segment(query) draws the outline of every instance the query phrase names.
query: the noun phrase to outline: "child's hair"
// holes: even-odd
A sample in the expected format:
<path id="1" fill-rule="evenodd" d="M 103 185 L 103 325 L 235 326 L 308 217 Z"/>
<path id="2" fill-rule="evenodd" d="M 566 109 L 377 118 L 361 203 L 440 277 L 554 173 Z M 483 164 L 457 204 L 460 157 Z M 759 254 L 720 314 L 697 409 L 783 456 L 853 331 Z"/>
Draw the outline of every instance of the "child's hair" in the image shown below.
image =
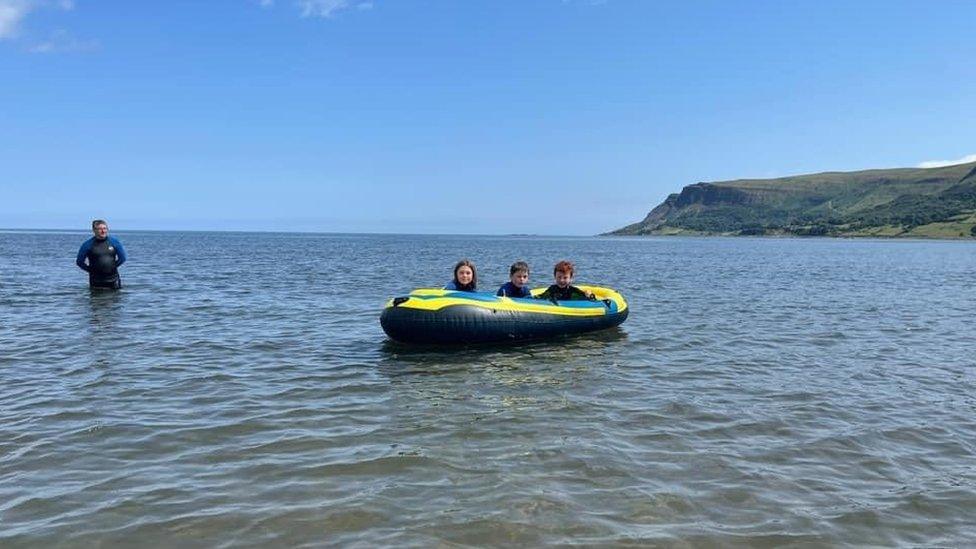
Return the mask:
<path id="1" fill-rule="evenodd" d="M 475 265 L 471 261 L 466 259 L 463 259 L 455 265 L 453 272 L 454 277 L 454 281 L 457 285 L 458 282 L 457 273 L 462 266 L 466 266 L 470 268 L 472 272 L 472 281 L 471 283 L 472 287 L 476 287 L 477 283 L 477 275 Z"/>
<path id="2" fill-rule="evenodd" d="M 525 272 L 528 276 L 529 272 L 529 267 L 527 263 L 523 261 L 517 261 L 511 265 L 510 270 L 510 276 L 511 276 L 519 272 Z"/>
<path id="3" fill-rule="evenodd" d="M 573 276 L 575 273 L 574 265 L 568 261 L 564 260 L 557 263 L 554 268 L 553 274 L 555 275 L 560 272 L 567 273 Z"/>

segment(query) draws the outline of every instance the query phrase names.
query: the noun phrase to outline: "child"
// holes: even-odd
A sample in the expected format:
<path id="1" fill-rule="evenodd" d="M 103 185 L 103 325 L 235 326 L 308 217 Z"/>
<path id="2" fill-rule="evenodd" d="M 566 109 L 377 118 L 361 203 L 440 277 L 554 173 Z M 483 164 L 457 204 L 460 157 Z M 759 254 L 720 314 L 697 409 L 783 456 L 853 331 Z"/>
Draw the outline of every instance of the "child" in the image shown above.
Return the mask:
<path id="1" fill-rule="evenodd" d="M 529 276 L 529 266 L 523 261 L 517 261 L 510 266 L 510 281 L 501 286 L 497 292 L 497 296 L 504 296 L 512 298 L 527 298 L 531 297 L 530 289 L 526 286 Z"/>
<path id="2" fill-rule="evenodd" d="M 581 289 L 571 285 L 574 275 L 574 265 L 568 261 L 559 261 L 554 268 L 554 276 L 556 284 L 549 286 L 543 293 L 534 297 L 541 299 L 548 299 L 552 301 L 563 300 L 591 300 L 595 299 L 592 293 Z"/>
<path id="3" fill-rule="evenodd" d="M 476 272 L 474 264 L 467 259 L 463 259 L 456 264 L 454 268 L 454 275 L 453 280 L 448 283 L 443 289 L 450 290 L 472 292 L 476 292 Z"/>

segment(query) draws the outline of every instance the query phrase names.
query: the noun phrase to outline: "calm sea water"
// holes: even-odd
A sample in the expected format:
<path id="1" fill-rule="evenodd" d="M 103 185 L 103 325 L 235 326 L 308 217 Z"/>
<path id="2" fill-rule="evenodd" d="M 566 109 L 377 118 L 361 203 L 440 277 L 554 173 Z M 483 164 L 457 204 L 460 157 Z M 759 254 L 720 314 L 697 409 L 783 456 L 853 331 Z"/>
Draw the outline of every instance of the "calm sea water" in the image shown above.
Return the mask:
<path id="1" fill-rule="evenodd" d="M 790 545 L 972 546 L 976 541 L 976 244 L 964 242 L 762 239 L 626 239 L 195 233 L 119 233 L 131 259 L 122 269 L 124 291 L 92 294 L 72 259 L 85 234 L 5 232 L 0 239 L 0 546 L 350 546 L 579 545 L 773 546 Z M 535 285 L 549 284 L 551 264 L 566 257 L 578 263 L 580 281 L 620 289 L 631 305 L 630 319 L 618 329 L 571 339 L 504 348 L 417 349 L 388 342 L 377 321 L 384 300 L 417 287 L 442 285 L 461 256 L 476 261 L 481 287 L 492 290 L 506 280 L 508 263 L 529 260 Z"/>

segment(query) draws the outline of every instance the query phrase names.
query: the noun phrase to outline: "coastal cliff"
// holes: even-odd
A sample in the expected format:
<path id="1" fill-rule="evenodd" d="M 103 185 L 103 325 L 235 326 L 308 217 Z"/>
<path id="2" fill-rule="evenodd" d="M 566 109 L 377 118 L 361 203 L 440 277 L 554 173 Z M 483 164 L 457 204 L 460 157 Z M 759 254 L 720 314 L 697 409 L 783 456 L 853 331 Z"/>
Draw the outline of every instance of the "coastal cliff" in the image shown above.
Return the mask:
<path id="1" fill-rule="evenodd" d="M 911 168 L 819 173 L 772 179 L 748 179 L 714 182 L 701 182 L 686 186 L 681 191 L 670 195 L 641 221 L 608 233 L 612 235 L 769 235 L 970 238 L 976 236 L 976 162 L 936 168 Z"/>

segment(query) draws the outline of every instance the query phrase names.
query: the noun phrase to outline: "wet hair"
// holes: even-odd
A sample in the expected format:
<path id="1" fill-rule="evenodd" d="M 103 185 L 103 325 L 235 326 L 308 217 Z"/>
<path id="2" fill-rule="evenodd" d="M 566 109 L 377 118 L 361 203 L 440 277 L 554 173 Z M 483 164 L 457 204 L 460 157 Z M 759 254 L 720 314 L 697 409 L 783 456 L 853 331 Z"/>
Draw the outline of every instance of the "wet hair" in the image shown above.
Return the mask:
<path id="1" fill-rule="evenodd" d="M 472 289 L 476 288 L 477 284 L 477 275 L 475 265 L 470 261 L 466 259 L 463 259 L 455 265 L 453 272 L 454 277 L 453 281 L 460 289 L 461 285 L 457 276 L 458 271 L 461 267 L 466 266 L 470 268 L 472 272 L 472 280 L 470 284 L 470 288 Z"/>
<path id="2" fill-rule="evenodd" d="M 573 264 L 568 261 L 564 260 L 557 263 L 556 264 L 553 272 L 554 276 L 558 273 L 569 273 L 572 277 L 575 273 L 575 269 Z"/>
<path id="3" fill-rule="evenodd" d="M 92 230 L 94 230 L 100 225 L 106 225 L 107 227 L 107 223 L 105 220 L 101 219 L 96 219 L 92 221 Z"/>
<path id="4" fill-rule="evenodd" d="M 510 270 L 510 276 L 511 276 L 519 272 L 525 272 L 528 276 L 529 272 L 529 267 L 527 263 L 523 261 L 517 261 L 511 265 Z"/>

